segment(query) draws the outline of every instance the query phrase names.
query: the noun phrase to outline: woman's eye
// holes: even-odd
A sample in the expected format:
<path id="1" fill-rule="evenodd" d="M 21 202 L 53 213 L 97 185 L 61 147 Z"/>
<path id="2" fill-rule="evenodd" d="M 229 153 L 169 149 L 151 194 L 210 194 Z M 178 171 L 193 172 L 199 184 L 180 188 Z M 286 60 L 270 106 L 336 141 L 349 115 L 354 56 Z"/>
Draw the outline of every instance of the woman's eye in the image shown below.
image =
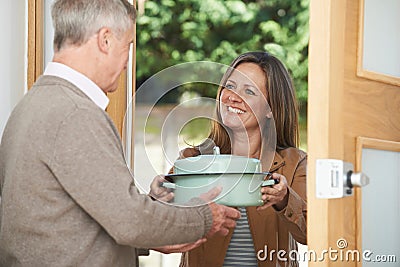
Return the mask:
<path id="1" fill-rule="evenodd" d="M 254 91 L 250 89 L 247 89 L 245 90 L 246 94 L 252 95 L 256 95 Z"/>
<path id="2" fill-rule="evenodd" d="M 230 89 L 230 90 L 234 89 L 234 85 L 230 84 L 226 84 L 225 87 L 226 89 Z"/>

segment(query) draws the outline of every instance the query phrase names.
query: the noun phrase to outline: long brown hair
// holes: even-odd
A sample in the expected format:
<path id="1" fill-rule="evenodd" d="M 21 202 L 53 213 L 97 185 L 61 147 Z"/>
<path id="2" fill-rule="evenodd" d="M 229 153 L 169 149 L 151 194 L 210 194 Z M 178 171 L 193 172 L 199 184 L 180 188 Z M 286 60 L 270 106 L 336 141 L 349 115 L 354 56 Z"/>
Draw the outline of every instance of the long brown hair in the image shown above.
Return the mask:
<path id="1" fill-rule="evenodd" d="M 217 100 L 220 100 L 221 92 L 223 90 L 227 80 L 235 68 L 242 63 L 253 63 L 259 66 L 263 71 L 266 77 L 267 101 L 272 111 L 275 124 L 276 134 L 276 150 L 281 150 L 290 147 L 298 147 L 299 141 L 298 108 L 295 92 L 292 80 L 287 70 L 281 61 L 272 55 L 266 52 L 248 52 L 238 56 L 230 65 L 230 68 L 226 72 L 223 77 L 217 93 Z M 206 141 L 197 148 L 201 151 L 209 149 L 214 144 L 220 147 L 221 153 L 231 153 L 231 144 L 229 136 L 228 129 L 224 128 L 220 114 L 219 106 L 217 103 L 216 114 L 216 119 L 212 123 L 212 128 L 207 141 Z"/>

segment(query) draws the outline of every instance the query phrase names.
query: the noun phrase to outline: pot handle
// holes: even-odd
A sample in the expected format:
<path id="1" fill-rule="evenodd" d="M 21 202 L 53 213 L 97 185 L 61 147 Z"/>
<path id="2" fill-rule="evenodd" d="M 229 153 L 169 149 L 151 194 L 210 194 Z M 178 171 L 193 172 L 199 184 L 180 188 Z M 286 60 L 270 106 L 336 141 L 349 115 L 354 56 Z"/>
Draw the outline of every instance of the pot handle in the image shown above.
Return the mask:
<path id="1" fill-rule="evenodd" d="M 171 189 L 176 189 L 176 184 L 168 182 L 162 182 L 161 185 L 163 187 Z"/>
<path id="2" fill-rule="evenodd" d="M 270 179 L 266 180 L 261 183 L 261 187 L 271 186 L 279 183 L 279 180 L 277 179 Z"/>
<path id="3" fill-rule="evenodd" d="M 270 179 L 263 181 L 260 186 L 262 187 L 271 186 L 279 183 L 279 180 L 277 179 Z M 160 184 L 162 185 L 160 186 L 171 189 L 176 189 L 176 185 L 177 184 L 168 182 L 164 182 Z"/>

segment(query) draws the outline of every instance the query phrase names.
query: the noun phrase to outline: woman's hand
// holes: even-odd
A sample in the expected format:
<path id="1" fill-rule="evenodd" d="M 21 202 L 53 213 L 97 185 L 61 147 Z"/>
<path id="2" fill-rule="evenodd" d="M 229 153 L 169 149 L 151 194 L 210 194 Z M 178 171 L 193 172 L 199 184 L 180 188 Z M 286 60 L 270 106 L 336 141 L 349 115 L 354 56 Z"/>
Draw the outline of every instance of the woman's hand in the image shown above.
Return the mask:
<path id="1" fill-rule="evenodd" d="M 152 249 L 155 250 L 165 254 L 176 253 L 181 253 L 189 251 L 199 246 L 205 242 L 206 242 L 206 238 L 202 238 L 193 243 L 189 243 L 174 245 L 169 245 L 161 247 L 155 248 Z"/>
<path id="2" fill-rule="evenodd" d="M 283 209 L 287 206 L 289 196 L 289 192 L 286 178 L 282 175 L 277 173 L 273 173 L 271 178 L 274 179 L 278 179 L 279 183 L 272 186 L 268 186 L 264 187 L 261 188 L 262 198 L 264 205 L 257 208 L 259 210 L 263 210 L 273 205 L 275 209 L 279 211 Z"/>
<path id="3" fill-rule="evenodd" d="M 164 177 L 163 175 L 157 175 L 153 180 L 150 186 L 150 191 L 149 195 L 154 198 L 158 200 L 163 202 L 167 202 L 171 201 L 174 197 L 174 193 L 169 189 L 162 186 L 163 181 L 164 182 L 168 182 Z"/>

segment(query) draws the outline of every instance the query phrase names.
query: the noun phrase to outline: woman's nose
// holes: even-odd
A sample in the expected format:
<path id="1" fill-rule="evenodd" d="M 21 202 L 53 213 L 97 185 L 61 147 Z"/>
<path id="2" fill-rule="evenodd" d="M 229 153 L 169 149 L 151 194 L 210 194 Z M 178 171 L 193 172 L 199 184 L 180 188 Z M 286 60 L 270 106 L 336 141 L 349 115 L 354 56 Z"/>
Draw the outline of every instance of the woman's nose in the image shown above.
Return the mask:
<path id="1" fill-rule="evenodd" d="M 238 95 L 236 93 L 230 92 L 229 91 L 228 100 L 231 102 L 242 102 L 242 98 Z"/>

